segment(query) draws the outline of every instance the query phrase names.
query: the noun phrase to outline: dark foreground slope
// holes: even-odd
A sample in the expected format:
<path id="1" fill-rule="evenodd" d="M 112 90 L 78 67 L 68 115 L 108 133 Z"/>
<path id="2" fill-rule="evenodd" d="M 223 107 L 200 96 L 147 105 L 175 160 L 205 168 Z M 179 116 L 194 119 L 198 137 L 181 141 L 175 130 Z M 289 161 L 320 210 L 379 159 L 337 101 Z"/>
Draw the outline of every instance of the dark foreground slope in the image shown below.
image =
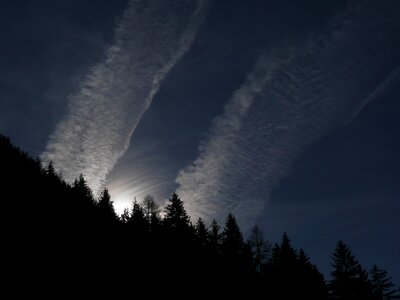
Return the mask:
<path id="1" fill-rule="evenodd" d="M 346 245 L 340 242 L 334 254 L 334 267 L 332 280 L 327 284 L 322 275 L 304 252 L 293 248 L 287 235 L 283 236 L 282 242 L 272 248 L 264 239 L 261 231 L 255 227 L 248 241 L 244 239 L 233 215 L 229 214 L 223 227 L 214 222 L 208 226 L 201 220 L 192 223 L 179 196 L 173 193 L 161 216 L 161 211 L 152 197 L 146 197 L 142 203 L 133 202 L 131 207 L 121 216 L 116 216 L 108 190 L 104 190 L 100 197 L 95 199 L 82 176 L 72 184 L 67 184 L 55 171 L 52 164 L 43 167 L 39 159 L 35 160 L 11 144 L 8 138 L 0 135 L 0 198 L 2 206 L 2 223 L 3 273 L 8 283 L 17 285 L 16 293 L 27 288 L 31 295 L 36 291 L 43 292 L 56 291 L 53 296 L 84 289 L 94 295 L 111 290 L 115 291 L 114 299 L 121 292 L 131 298 L 141 295 L 190 297 L 204 295 L 243 295 L 247 298 L 260 297 L 267 299 L 360 299 L 393 299 L 380 297 L 384 293 L 392 292 L 393 286 L 378 292 L 377 280 L 368 279 L 368 274 L 359 264 Z M 376 269 L 375 275 L 384 270 Z"/>

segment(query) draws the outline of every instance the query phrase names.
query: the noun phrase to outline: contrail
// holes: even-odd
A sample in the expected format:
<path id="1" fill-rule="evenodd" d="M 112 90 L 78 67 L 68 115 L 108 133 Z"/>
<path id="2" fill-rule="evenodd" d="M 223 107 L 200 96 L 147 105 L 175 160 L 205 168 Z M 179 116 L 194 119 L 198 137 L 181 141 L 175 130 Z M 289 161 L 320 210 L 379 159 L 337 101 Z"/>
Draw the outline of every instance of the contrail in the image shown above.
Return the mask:
<path id="1" fill-rule="evenodd" d="M 59 123 L 49 139 L 45 150 L 41 157 L 44 162 L 53 161 L 54 165 L 67 181 L 71 182 L 82 172 L 90 186 L 96 194 L 104 183 L 106 176 L 127 149 L 132 135 L 143 113 L 147 110 L 163 79 L 169 71 L 189 49 L 205 16 L 208 4 L 208 0 L 132 0 L 124 13 L 115 33 L 115 43 L 108 49 L 104 60 L 92 68 L 81 85 L 77 93 L 69 97 L 68 113 Z"/>
<path id="2" fill-rule="evenodd" d="M 195 218 L 201 217 L 207 220 L 214 218 L 222 222 L 228 212 L 233 212 L 245 230 L 253 225 L 257 217 L 261 215 L 272 190 L 282 178 L 288 174 L 291 164 L 306 147 L 331 130 L 343 125 L 350 120 L 370 101 L 381 93 L 383 88 L 393 79 L 400 64 L 400 2 L 395 0 L 382 1 L 366 0 L 364 1 L 351 1 L 346 11 L 329 22 L 321 35 L 309 37 L 304 43 L 290 42 L 265 52 L 243 85 L 234 94 L 226 106 L 223 114 L 214 120 L 208 138 L 200 145 L 198 157 L 190 164 L 180 171 L 176 179 L 179 186 L 177 191 L 183 199 L 190 214 Z"/>

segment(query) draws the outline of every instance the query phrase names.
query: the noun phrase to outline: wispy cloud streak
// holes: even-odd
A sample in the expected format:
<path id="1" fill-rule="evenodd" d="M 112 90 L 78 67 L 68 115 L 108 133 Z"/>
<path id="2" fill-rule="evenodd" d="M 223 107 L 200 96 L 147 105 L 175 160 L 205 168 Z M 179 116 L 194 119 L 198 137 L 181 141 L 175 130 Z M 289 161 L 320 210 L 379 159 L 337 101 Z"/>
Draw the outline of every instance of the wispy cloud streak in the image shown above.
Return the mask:
<path id="1" fill-rule="evenodd" d="M 276 186 L 280 179 L 288 174 L 291 164 L 306 147 L 331 130 L 344 124 L 351 119 L 370 101 L 380 94 L 386 83 L 392 79 L 400 63 L 400 3 L 396 1 L 352 1 L 344 12 L 329 23 L 322 34 L 309 37 L 304 43 L 289 42 L 266 52 L 256 65 L 241 88 L 236 91 L 226 106 L 223 114 L 214 120 L 208 138 L 200 145 L 198 157 L 178 174 L 176 181 L 179 185 L 177 191 L 186 202 L 187 208 L 192 216 L 208 219 L 215 218 L 221 222 L 229 210 L 234 213 L 244 228 L 248 228 L 262 212 L 272 190 Z"/>
<path id="2" fill-rule="evenodd" d="M 85 176 L 90 187 L 96 192 L 101 188 L 107 175 L 127 148 L 132 134 L 141 118 L 157 92 L 165 75 L 189 49 L 205 15 L 207 0 L 132 0 L 125 12 L 116 30 L 114 43 L 107 51 L 105 59 L 92 68 L 82 84 L 79 91 L 69 98 L 69 111 L 50 137 L 45 151 L 42 155 L 43 161 L 53 161 L 56 167 L 63 175 L 66 180 L 71 181 L 81 173 Z"/>

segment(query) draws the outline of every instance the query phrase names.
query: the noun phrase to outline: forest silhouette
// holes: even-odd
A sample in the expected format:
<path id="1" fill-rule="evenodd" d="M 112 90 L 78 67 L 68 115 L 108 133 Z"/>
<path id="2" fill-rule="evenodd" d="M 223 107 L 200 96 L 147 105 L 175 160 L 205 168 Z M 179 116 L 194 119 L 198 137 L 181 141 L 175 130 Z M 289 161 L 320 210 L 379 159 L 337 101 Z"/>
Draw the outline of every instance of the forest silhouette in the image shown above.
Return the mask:
<path id="1" fill-rule="evenodd" d="M 173 193 L 164 208 L 160 207 L 152 196 L 148 195 L 140 202 L 135 200 L 120 216 L 116 214 L 111 197 L 106 188 L 96 199 L 82 175 L 71 184 L 65 182 L 51 163 L 45 167 L 39 159 L 32 159 L 29 155 L 13 145 L 8 137 L 0 135 L 0 173 L 3 225 L 3 256 L 8 265 L 2 270 L 17 281 L 43 282 L 54 287 L 61 285 L 65 291 L 79 284 L 99 288 L 123 286 L 128 289 L 130 284 L 136 287 L 130 291 L 132 297 L 139 294 L 138 282 L 154 287 L 145 293 L 149 296 L 157 294 L 156 287 L 168 282 L 172 285 L 161 293 L 167 295 L 181 290 L 184 281 L 197 289 L 198 293 L 218 290 L 227 296 L 245 292 L 248 298 L 259 297 L 269 299 L 400 299 L 400 290 L 392 282 L 386 271 L 375 265 L 368 271 L 360 264 L 351 250 L 343 241 L 339 241 L 333 251 L 330 278 L 325 278 L 303 250 L 294 248 L 287 234 L 283 234 L 281 243 L 273 245 L 267 241 L 261 229 L 256 225 L 246 239 L 243 235 L 233 214 L 228 212 L 224 225 L 214 221 L 207 225 L 202 219 L 192 220 L 184 208 L 184 203 L 177 194 Z"/>

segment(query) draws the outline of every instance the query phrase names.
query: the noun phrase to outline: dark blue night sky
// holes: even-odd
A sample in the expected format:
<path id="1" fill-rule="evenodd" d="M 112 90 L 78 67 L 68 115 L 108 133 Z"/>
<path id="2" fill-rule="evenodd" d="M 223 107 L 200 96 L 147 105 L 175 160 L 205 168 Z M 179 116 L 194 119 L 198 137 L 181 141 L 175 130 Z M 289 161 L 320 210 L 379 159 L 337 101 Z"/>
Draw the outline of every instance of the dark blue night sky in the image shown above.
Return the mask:
<path id="1" fill-rule="evenodd" d="M 180 194 L 193 218 L 222 219 L 232 210 L 245 231 L 256 223 L 262 227 L 268 239 L 276 243 L 285 230 L 296 247 L 302 247 L 325 274 L 329 274 L 330 255 L 339 239 L 348 243 L 363 265 L 368 268 L 374 263 L 388 270 L 397 284 L 400 280 L 400 171 L 400 101 L 400 3 L 395 0 L 314 1 L 310 0 L 250 1 L 201 0 L 99 1 L 13 1 L 2 5 L 0 16 L 0 132 L 10 136 L 15 144 L 46 161 L 51 160 L 69 181 L 83 172 L 95 191 L 104 186 L 109 187 L 119 212 L 133 200 L 151 193 L 161 204 L 174 190 Z"/>

